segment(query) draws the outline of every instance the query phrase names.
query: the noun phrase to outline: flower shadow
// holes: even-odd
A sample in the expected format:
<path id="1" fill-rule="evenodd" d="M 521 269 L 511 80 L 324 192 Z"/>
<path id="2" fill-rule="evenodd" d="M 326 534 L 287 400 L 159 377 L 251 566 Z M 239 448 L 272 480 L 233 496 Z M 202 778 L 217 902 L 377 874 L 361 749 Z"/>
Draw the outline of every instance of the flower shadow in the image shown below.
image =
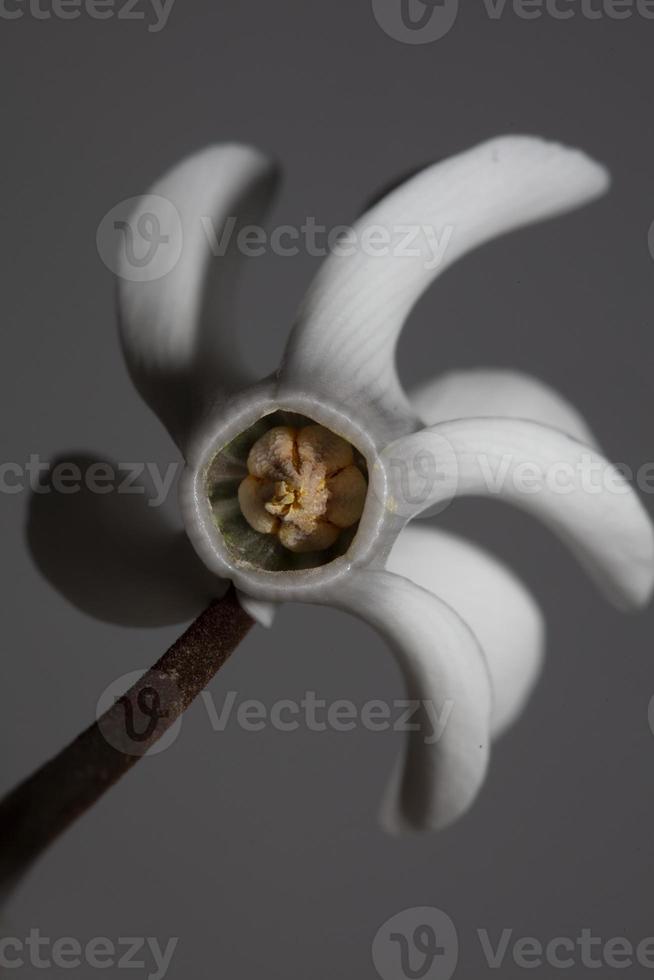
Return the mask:
<path id="1" fill-rule="evenodd" d="M 56 590 L 81 611 L 100 620 L 130 627 L 147 627 L 177 624 L 194 618 L 212 598 L 224 592 L 224 584 L 207 571 L 195 554 L 184 532 L 173 526 L 161 508 L 152 506 L 144 482 L 137 479 L 125 493 L 115 486 L 100 492 L 84 478 L 63 490 L 63 481 L 53 479 L 59 465 L 66 464 L 69 473 L 75 466 L 83 476 L 93 464 L 101 464 L 119 472 L 116 464 L 81 451 L 57 456 L 32 490 L 26 522 L 26 539 L 32 558 L 40 572 Z"/>

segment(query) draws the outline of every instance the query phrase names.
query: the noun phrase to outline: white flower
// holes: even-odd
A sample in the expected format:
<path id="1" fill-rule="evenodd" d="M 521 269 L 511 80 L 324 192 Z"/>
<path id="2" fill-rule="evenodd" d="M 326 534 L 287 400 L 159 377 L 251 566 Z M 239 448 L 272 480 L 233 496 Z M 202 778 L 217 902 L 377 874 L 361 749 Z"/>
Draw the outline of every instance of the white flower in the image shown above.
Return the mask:
<path id="1" fill-rule="evenodd" d="M 411 738 L 387 808 L 389 825 L 436 829 L 455 819 L 471 804 L 485 776 L 490 742 L 516 718 L 530 693 L 541 664 L 543 631 L 540 613 L 524 587 L 498 562 L 472 545 L 430 527 L 405 524 L 456 495 L 496 493 L 532 513 L 563 538 L 610 599 L 627 608 L 646 603 L 654 585 L 654 540 L 650 523 L 635 494 L 597 450 L 585 424 L 567 401 L 538 381 L 508 371 L 473 371 L 444 376 L 407 397 L 397 378 L 393 353 L 404 321 L 422 292 L 445 266 L 491 238 L 590 201 L 608 188 L 608 173 L 582 153 L 533 138 L 512 136 L 493 140 L 419 173 L 378 203 L 355 226 L 349 255 L 332 253 L 323 264 L 300 309 L 278 373 L 259 381 L 250 377 L 237 352 L 231 308 L 235 274 L 233 253 L 213 262 L 206 232 L 207 218 L 217 230 L 233 215 L 241 226 L 254 221 L 269 201 L 275 184 L 275 168 L 255 150 L 234 144 L 210 148 L 184 161 L 153 187 L 147 202 L 172 201 L 181 216 L 179 262 L 165 275 L 134 283 L 127 267 L 119 277 L 120 326 L 126 359 L 135 385 L 169 430 L 186 459 L 180 502 L 186 529 L 198 555 L 216 577 L 234 582 L 245 607 L 261 622 L 271 623 L 275 603 L 288 600 L 332 605 L 364 619 L 384 636 L 403 669 L 410 697 L 453 706 L 445 730 L 436 744 L 426 744 L 419 732 Z M 361 244 L 369 227 L 386 228 L 391 244 L 404 227 L 450 231 L 441 263 L 428 261 L 426 236 L 414 255 L 374 254 Z M 317 449 L 303 476 L 289 461 L 308 425 L 324 439 L 336 434 L 344 460 L 330 469 Z M 349 517 L 334 523 L 336 492 L 327 479 L 341 468 L 352 467 L 342 501 Z M 537 485 L 524 486 L 525 471 Z"/>

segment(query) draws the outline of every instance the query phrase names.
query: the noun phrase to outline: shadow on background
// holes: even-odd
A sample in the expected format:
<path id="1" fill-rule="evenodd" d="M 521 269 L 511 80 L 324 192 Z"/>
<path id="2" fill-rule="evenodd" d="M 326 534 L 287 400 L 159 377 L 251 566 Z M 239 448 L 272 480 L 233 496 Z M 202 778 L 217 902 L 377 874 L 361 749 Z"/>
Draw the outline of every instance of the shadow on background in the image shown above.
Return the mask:
<path id="1" fill-rule="evenodd" d="M 135 481 L 130 492 L 119 492 L 116 483 L 111 484 L 111 492 L 91 492 L 83 478 L 76 492 L 63 492 L 52 484 L 52 475 L 59 463 L 73 464 L 79 468 L 83 477 L 93 463 L 106 463 L 118 472 L 117 463 L 77 452 L 56 457 L 31 494 L 28 509 L 26 532 L 28 547 L 36 566 L 53 587 L 80 610 L 98 619 L 127 626 L 149 627 L 176 624 L 192 619 L 205 607 L 210 599 L 223 591 L 221 581 L 210 575 L 194 552 L 184 532 L 171 526 L 161 508 L 148 505 L 147 489 L 142 481 Z"/>

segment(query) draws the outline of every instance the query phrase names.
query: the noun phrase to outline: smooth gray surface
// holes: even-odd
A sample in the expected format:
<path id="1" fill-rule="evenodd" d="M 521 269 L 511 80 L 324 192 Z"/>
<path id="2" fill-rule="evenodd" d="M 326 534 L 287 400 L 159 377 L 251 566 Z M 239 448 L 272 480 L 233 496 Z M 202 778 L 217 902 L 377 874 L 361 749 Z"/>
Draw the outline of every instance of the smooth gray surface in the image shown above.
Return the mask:
<path id="1" fill-rule="evenodd" d="M 612 194 L 594 207 L 488 246 L 448 272 L 416 309 L 398 351 L 402 375 L 409 383 L 451 366 L 512 365 L 539 374 L 577 402 L 612 457 L 636 467 L 652 457 L 652 261 L 646 239 L 654 214 L 651 56 L 654 20 L 522 19 L 509 10 L 493 21 L 480 4 L 466 4 L 450 34 L 433 44 L 403 45 L 382 33 L 367 2 L 177 0 L 166 28 L 154 35 L 139 21 L 1 19 L 3 347 L 0 362 L 4 461 L 85 450 L 121 460 L 172 461 L 175 448 L 132 389 L 122 364 L 114 324 L 112 277 L 95 252 L 96 226 L 114 203 L 138 193 L 178 158 L 212 141 L 238 138 L 274 152 L 287 176 L 273 222 L 300 223 L 307 214 L 330 225 L 350 221 L 368 196 L 398 173 L 505 131 L 533 132 L 578 145 L 608 164 L 615 178 Z M 454 919 L 461 944 L 458 976 L 487 976 L 475 929 L 539 937 L 577 936 L 584 926 L 605 938 L 650 936 L 654 741 L 646 715 L 653 688 L 652 613 L 626 618 L 606 606 L 558 543 L 526 517 L 494 504 L 467 503 L 451 508 L 441 520 L 503 555 L 530 583 L 548 616 L 549 646 L 546 671 L 526 716 L 494 752 L 490 777 L 474 812 L 442 836 L 389 840 L 376 826 L 376 809 L 402 736 L 358 730 L 350 734 L 213 731 L 202 703 L 191 709 L 174 746 L 140 766 L 39 863 L 8 914 L 6 934 L 23 938 L 33 927 L 52 937 L 180 937 L 168 978 L 372 978 L 371 941 L 384 920 L 408 906 L 438 906 Z M 0 728 L 3 791 L 56 750 L 92 718 L 97 697 L 114 678 L 152 662 L 179 629 L 125 629 L 91 620 L 61 599 L 34 569 L 24 538 L 27 492 L 0 499 L 4 593 Z M 271 633 L 258 628 L 210 688 L 218 708 L 228 690 L 269 703 L 313 690 L 326 699 L 402 698 L 400 676 L 382 642 L 361 624 L 326 609 L 287 607 Z M 241 311 L 243 341 L 263 372 L 275 365 L 296 304 L 318 260 L 267 257 L 249 262 Z M 509 962 L 499 973 L 506 980 L 526 973 Z M 51 973 L 89 977 L 98 971 L 84 968 Z M 14 976 L 43 976 L 28 966 Z M 635 966 L 625 976 L 652 973 Z"/>

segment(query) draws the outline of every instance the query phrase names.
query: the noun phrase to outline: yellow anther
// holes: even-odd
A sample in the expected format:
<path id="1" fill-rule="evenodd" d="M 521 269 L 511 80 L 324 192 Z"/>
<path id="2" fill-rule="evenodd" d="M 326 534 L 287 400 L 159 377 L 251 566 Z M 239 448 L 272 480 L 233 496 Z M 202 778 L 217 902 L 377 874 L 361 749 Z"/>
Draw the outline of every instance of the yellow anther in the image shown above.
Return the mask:
<path id="1" fill-rule="evenodd" d="M 250 526 L 260 533 L 277 534 L 282 545 L 293 552 L 321 551 L 331 547 L 343 529 L 352 526 L 361 517 L 367 491 L 367 483 L 360 469 L 355 465 L 352 445 L 320 425 L 310 425 L 299 429 L 283 426 L 273 427 L 252 446 L 247 461 L 249 475 L 242 482 L 239 489 L 239 501 L 243 515 Z"/>

